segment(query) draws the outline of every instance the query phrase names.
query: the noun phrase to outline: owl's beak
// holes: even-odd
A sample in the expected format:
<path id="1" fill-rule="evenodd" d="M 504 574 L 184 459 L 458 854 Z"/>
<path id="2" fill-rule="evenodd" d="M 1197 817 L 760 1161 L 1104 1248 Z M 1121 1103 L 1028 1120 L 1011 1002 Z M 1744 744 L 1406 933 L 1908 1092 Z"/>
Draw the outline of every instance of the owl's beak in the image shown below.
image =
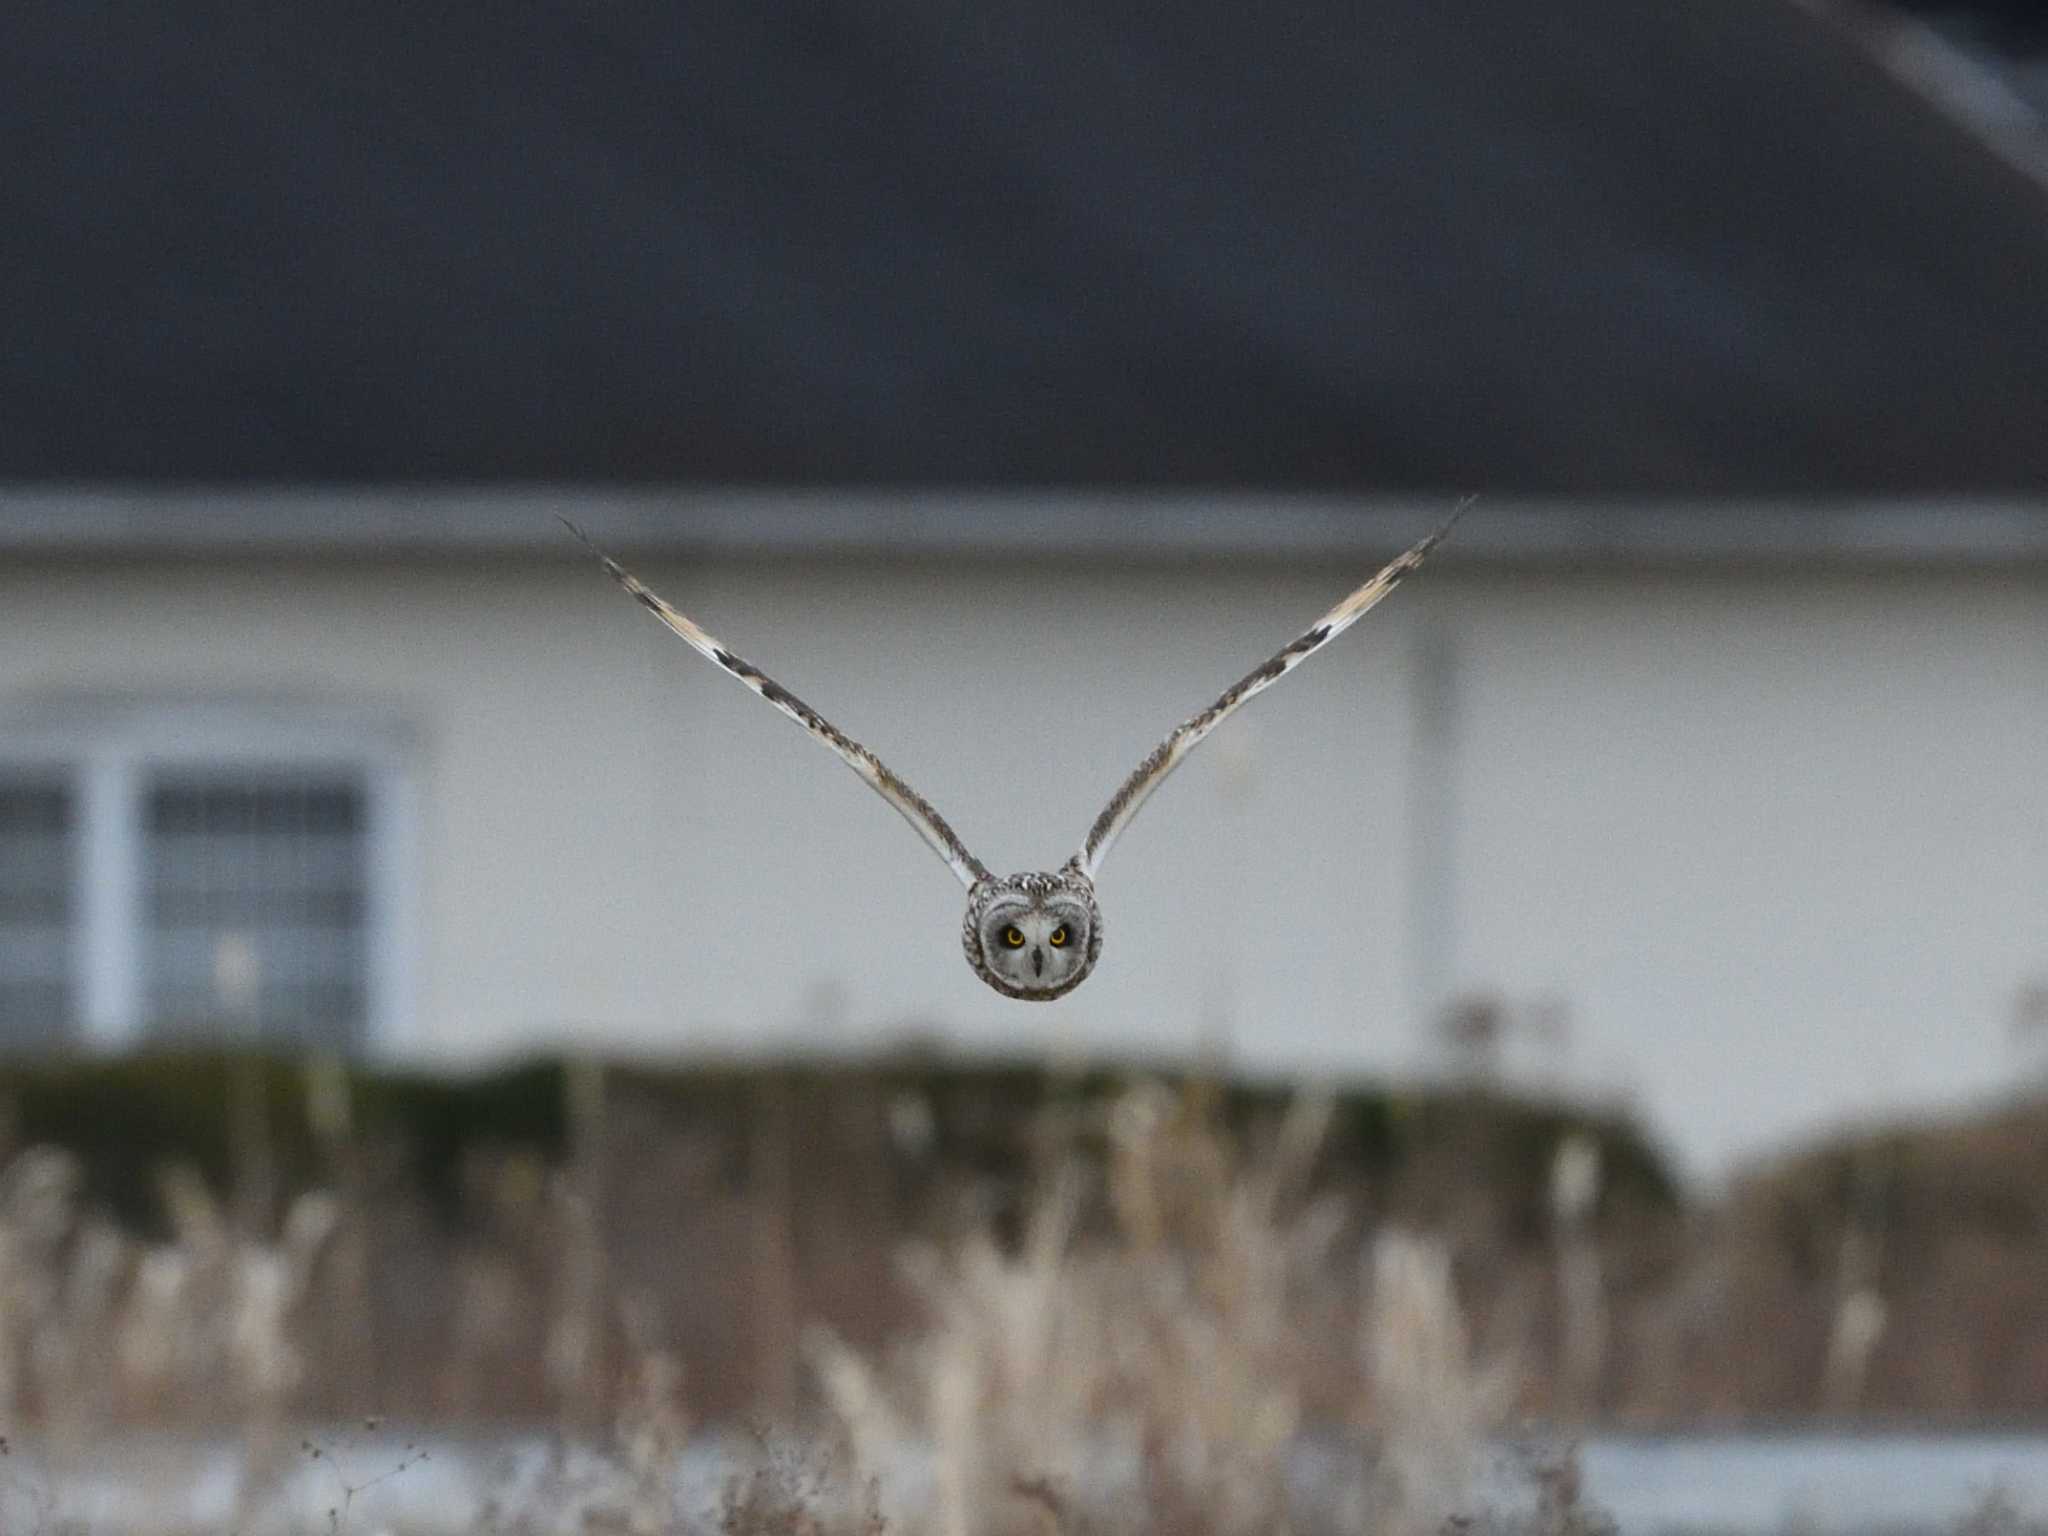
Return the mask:
<path id="1" fill-rule="evenodd" d="M 1035 975 L 1042 975 L 1044 963 L 1044 952 L 1042 947 L 1034 946 L 1032 960 Z"/>

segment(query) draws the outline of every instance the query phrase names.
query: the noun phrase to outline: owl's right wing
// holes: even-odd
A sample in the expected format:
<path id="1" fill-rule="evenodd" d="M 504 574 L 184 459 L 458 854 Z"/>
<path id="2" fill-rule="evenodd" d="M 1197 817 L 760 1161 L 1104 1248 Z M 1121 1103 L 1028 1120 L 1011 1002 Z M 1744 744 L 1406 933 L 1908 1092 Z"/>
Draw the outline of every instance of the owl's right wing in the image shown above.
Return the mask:
<path id="1" fill-rule="evenodd" d="M 563 517 L 564 525 L 598 558 L 612 578 L 671 631 L 799 725 L 841 759 L 901 815 L 968 888 L 989 875 L 987 869 L 964 845 L 941 815 L 871 751 L 835 727 L 805 703 L 728 648 L 640 582 L 600 548 L 575 524 Z"/>
<path id="2" fill-rule="evenodd" d="M 1379 570 L 1316 621 L 1313 626 L 1219 696 L 1209 708 L 1183 722 L 1132 772 L 1097 818 L 1071 864 L 1093 880 L 1109 848 L 1153 792 L 1194 747 L 1232 713 L 1335 638 L 1390 593 L 1410 573 L 1414 572 L 1473 502 L 1467 498 L 1437 530 Z"/>

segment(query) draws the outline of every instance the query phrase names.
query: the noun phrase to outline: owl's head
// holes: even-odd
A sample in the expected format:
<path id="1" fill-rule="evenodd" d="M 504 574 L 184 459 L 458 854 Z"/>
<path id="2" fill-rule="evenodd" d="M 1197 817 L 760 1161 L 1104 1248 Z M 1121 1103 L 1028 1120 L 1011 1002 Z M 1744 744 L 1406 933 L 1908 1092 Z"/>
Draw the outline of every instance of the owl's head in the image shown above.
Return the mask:
<path id="1" fill-rule="evenodd" d="M 1055 1000 L 1086 979 L 1100 954 L 1103 925 L 1091 880 L 1071 864 L 1056 873 L 1032 872 L 981 879 L 971 888 L 962 934 L 967 961 L 981 979 L 1005 996 L 1025 1000 Z"/>

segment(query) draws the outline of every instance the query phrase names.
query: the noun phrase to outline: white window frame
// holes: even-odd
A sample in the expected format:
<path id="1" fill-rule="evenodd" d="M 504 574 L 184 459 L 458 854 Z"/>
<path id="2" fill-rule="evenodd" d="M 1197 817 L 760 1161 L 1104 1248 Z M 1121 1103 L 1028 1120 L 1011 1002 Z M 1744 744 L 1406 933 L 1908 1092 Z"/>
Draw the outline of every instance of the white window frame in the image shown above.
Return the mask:
<path id="1" fill-rule="evenodd" d="M 77 1048 L 112 1052 L 146 1038 L 144 955 L 147 946 L 144 790 L 156 770 L 345 773 L 361 780 L 365 798 L 365 996 L 361 1048 L 370 1055 L 401 1055 L 417 1041 L 419 788 L 414 733 L 390 713 L 303 700 L 147 697 L 51 700 L 0 724 L 0 759 L 11 768 L 64 777 L 73 793 L 75 908 L 72 950 Z"/>

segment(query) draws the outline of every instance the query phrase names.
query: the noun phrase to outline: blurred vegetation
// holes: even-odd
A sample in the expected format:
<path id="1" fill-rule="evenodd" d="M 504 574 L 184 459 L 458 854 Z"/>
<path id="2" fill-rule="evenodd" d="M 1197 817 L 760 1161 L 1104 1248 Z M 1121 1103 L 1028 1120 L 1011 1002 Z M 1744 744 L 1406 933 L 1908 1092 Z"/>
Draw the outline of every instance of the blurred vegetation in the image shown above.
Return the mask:
<path id="1" fill-rule="evenodd" d="M 1064 1127 L 1063 1144 L 1101 1153 L 1098 1111 L 1139 1080 L 1201 1088 L 1232 1133 L 1255 1133 L 1277 1121 L 1295 1092 L 1282 1086 L 1210 1085 L 1184 1075 L 1100 1068 L 1067 1074 L 1030 1065 L 909 1059 L 852 1065 L 811 1063 L 606 1064 L 607 1093 L 733 1149 L 730 1171 L 739 1178 L 751 1126 L 770 1097 L 792 1116 L 798 1162 L 811 1150 L 830 1163 L 877 1129 L 907 1164 L 1009 1184 L 1018 1198 L 1043 1158 L 1048 1125 Z M 238 1154 L 229 1106 L 238 1071 L 260 1080 L 276 1199 L 329 1182 L 333 1174 L 309 1114 L 310 1074 L 296 1057 L 179 1049 L 119 1057 L 0 1061 L 0 1136 L 7 1144 L 60 1146 L 80 1159 L 88 1195 L 140 1232 L 162 1233 L 155 1177 L 168 1164 L 190 1165 L 216 1190 L 232 1186 Z M 1358 1086 L 1337 1092 L 1323 1166 L 1328 1178 L 1381 1192 L 1481 1184 L 1496 1195 L 1523 1240 L 1541 1237 L 1550 1157 L 1564 1136 L 1581 1133 L 1600 1144 L 1606 1173 L 1603 1201 L 1632 1216 L 1677 1211 L 1679 1188 L 1662 1155 L 1634 1124 L 1620 1115 L 1468 1085 L 1435 1088 Z M 464 1158 L 519 1149 L 557 1165 L 571 1153 L 569 1061 L 535 1057 L 481 1073 L 452 1075 L 335 1064 L 345 1074 L 353 1135 L 380 1148 L 387 1177 L 404 1176 L 449 1217 L 458 1213 Z"/>
<path id="2" fill-rule="evenodd" d="M 696 1411 L 716 1419 L 786 1411 L 809 1391 L 799 1341 L 813 1324 L 866 1351 L 916 1325 L 921 1301 L 902 1270 L 905 1253 L 977 1232 L 1004 1249 L 1020 1243 L 1049 1180 L 1074 1180 L 1077 1239 L 1116 1240 L 1115 1170 L 1137 1112 L 1192 1136 L 1162 1201 L 1200 1204 L 1230 1171 L 1209 1147 L 1271 1147 L 1306 1103 L 1320 1129 L 1298 1178 L 1329 1224 L 1332 1295 L 1355 1290 L 1357 1254 L 1387 1228 L 1436 1232 L 1489 1350 L 1570 1331 L 1549 1294 L 1558 1231 L 1555 1166 L 1567 1146 L 1596 1169 L 1572 1241 L 1600 1240 L 1618 1277 L 1660 1274 L 1686 1222 L 1673 1177 L 1655 1148 L 1624 1117 L 1462 1085 L 1432 1090 L 1359 1086 L 1306 1098 L 1287 1089 L 1133 1070 L 1073 1070 L 909 1055 L 853 1062 L 653 1064 L 541 1058 L 461 1077 L 220 1051 L 185 1050 L 128 1057 L 0 1063 L 0 1404 L 34 1416 L 86 1397 L 117 1417 L 217 1415 L 225 1402 L 290 1402 L 297 1412 L 602 1421 L 644 1358 L 672 1360 Z M 1333 1411 L 1348 1390 L 1345 1357 L 1333 1355 L 1310 1405 Z"/>
<path id="3" fill-rule="evenodd" d="M 2037 1422 L 2048 1406 L 2048 1103 L 2036 1098 L 1945 1119 L 1874 1126 L 1838 1135 L 1758 1167 L 1734 1182 L 1719 1215 L 1726 1240 L 1759 1291 L 1822 1298 L 1841 1312 L 1858 1297 L 1875 1327 L 1854 1402 L 1836 1406 L 1860 1417 L 1912 1422 L 1930 1418 Z"/>
<path id="4" fill-rule="evenodd" d="M 205 1050 L 117 1058 L 0 1064 L 0 1410 L 150 1420 L 273 1404 L 275 1412 L 603 1422 L 657 1360 L 705 1423 L 818 1406 L 801 1341 L 820 1326 L 864 1359 L 929 1321 L 914 1255 L 957 1250 L 966 1233 L 995 1257 L 1024 1253 L 1048 1187 L 1069 1188 L 1074 1251 L 1119 1252 L 1141 1233 L 1208 1232 L 1237 1169 L 1285 1165 L 1290 1208 L 1312 1213 L 1321 1268 L 1296 1277 L 1340 1332 L 1370 1303 L 1358 1267 L 1388 1233 L 1423 1234 L 1441 1255 L 1475 1358 L 1518 1361 L 1517 1414 L 1653 1428 L 1815 1420 L 1955 1425 L 2048 1420 L 2048 1103 L 2017 1104 L 1947 1123 L 1865 1130 L 1783 1156 L 1710 1193 L 1682 1191 L 1656 1146 L 1623 1116 L 1467 1084 L 1309 1092 L 1134 1070 L 1072 1070 L 916 1056 L 836 1062 L 656 1064 L 537 1058 L 462 1077 Z M 1347 1352 L 1312 1350 L 1293 1386 L 1311 1421 L 1352 1413 L 1357 1363 Z M 1132 1146 L 1146 1146 L 1146 1215 L 1133 1226 Z M 1287 1151 L 1291 1126 L 1313 1111 L 1313 1152 Z"/>

